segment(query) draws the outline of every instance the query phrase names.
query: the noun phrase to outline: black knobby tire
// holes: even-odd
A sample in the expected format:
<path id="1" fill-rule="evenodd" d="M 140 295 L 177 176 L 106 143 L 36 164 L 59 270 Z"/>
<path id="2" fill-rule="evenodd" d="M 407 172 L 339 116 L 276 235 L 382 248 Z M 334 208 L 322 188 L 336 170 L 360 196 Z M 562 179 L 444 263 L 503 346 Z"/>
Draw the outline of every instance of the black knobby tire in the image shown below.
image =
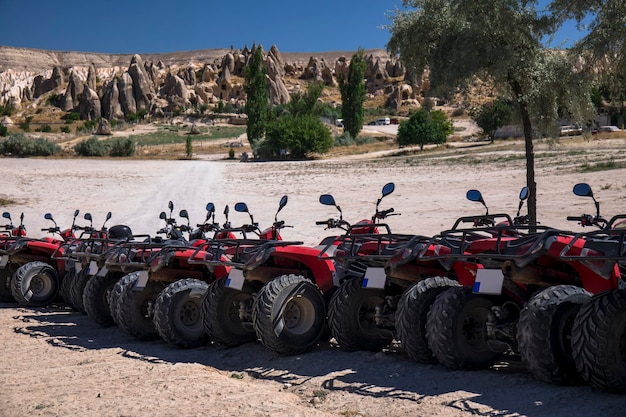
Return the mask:
<path id="1" fill-rule="evenodd" d="M 154 304 L 159 294 L 163 289 L 163 285 L 157 282 L 149 281 L 143 289 L 134 289 L 135 280 L 134 282 L 123 287 L 117 303 L 118 326 L 132 336 L 140 340 L 154 340 L 160 338 L 153 320 Z"/>
<path id="2" fill-rule="evenodd" d="M 590 299 L 591 295 L 582 288 L 568 285 L 558 285 L 546 289 L 536 294 L 529 300 L 521 311 L 517 329 L 517 338 L 519 350 L 523 361 L 528 369 L 536 379 L 548 383 L 560 385 L 568 385 L 579 384 L 584 381 L 577 370 L 572 356 L 571 333 L 575 317 L 582 305 Z"/>
<path id="3" fill-rule="evenodd" d="M 83 301 L 83 295 L 85 287 L 91 276 L 87 274 L 87 270 L 83 269 L 75 275 L 71 283 L 69 291 L 70 300 L 70 304 L 75 310 L 84 314 L 86 313 Z"/>
<path id="4" fill-rule="evenodd" d="M 139 272 L 138 271 L 125 275 L 121 278 L 115 283 L 111 292 L 110 292 L 108 301 L 109 305 L 109 311 L 113 320 L 114 324 L 120 327 L 119 316 L 119 300 L 122 293 L 125 287 L 129 285 L 134 285 L 139 276 Z"/>
<path id="5" fill-rule="evenodd" d="M 375 306 L 384 303 L 386 292 L 382 289 L 372 289 L 362 288 L 363 278 L 354 278 L 343 281 L 329 302 L 328 311 L 328 322 L 331 333 L 341 348 L 348 351 L 364 350 L 369 351 L 379 351 L 389 344 L 392 339 L 391 335 L 382 333 L 375 323 Z"/>
<path id="6" fill-rule="evenodd" d="M 279 354 L 290 355 L 298 354 L 308 351 L 316 345 L 327 327 L 326 314 L 327 307 L 323 295 L 317 286 L 309 280 L 301 276 L 292 274 L 278 277 L 266 284 L 255 299 L 253 311 L 253 322 L 256 335 L 267 348 Z"/>
<path id="7" fill-rule="evenodd" d="M 457 282 L 445 277 L 432 277 L 419 282 L 407 289 L 400 298 L 396 315 L 396 325 L 397 337 L 401 344 L 403 349 L 410 358 L 420 363 L 430 364 L 434 364 L 438 362 L 433 353 L 428 343 L 426 335 L 426 328 L 428 313 L 433 303 L 439 294 L 451 287 L 459 287 Z"/>
<path id="8" fill-rule="evenodd" d="M 472 293 L 471 289 L 466 287 L 451 287 L 442 292 L 434 301 L 428 313 L 426 326 L 428 343 L 439 363 L 451 369 L 475 370 L 489 367 L 497 361 L 499 354 L 490 350 L 488 346 L 485 325 L 490 310 L 495 304 L 490 298 Z"/>
<path id="9" fill-rule="evenodd" d="M 607 292 L 595 296 L 587 303 L 582 305 L 576 318 L 572 332 L 572 339 L 573 353 L 576 365 L 583 378 L 593 386 L 601 390 L 616 393 L 626 393 L 626 290 L 620 289 Z"/>
<path id="10" fill-rule="evenodd" d="M 169 343 L 182 348 L 192 348 L 204 345 L 209 341 L 209 336 L 204 330 L 201 313 L 202 307 L 202 301 L 208 288 L 208 283 L 197 279 L 182 279 L 167 286 L 160 294 L 155 303 L 154 322 L 158 332 L 162 339 Z"/>
<path id="11" fill-rule="evenodd" d="M 15 301 L 12 295 L 11 290 L 11 278 L 12 274 L 10 268 L 0 268 L 0 302 L 13 302 Z"/>
<path id="12" fill-rule="evenodd" d="M 61 279 L 59 294 L 60 299 L 66 304 L 71 307 L 73 305 L 71 304 L 70 291 L 71 285 L 74 278 L 74 272 L 73 268 L 72 270 L 66 270 Z"/>
<path id="13" fill-rule="evenodd" d="M 226 287 L 225 286 L 226 279 L 219 279 L 209 285 L 202 303 L 202 317 L 203 327 L 210 339 L 219 344 L 230 347 L 238 346 L 250 342 L 258 340 L 252 326 L 246 326 L 242 321 L 240 317 L 240 303 L 252 305 L 253 295 L 257 289 L 249 283 L 245 281 L 241 291 Z"/>
<path id="14" fill-rule="evenodd" d="M 109 301 L 110 295 L 121 276 L 117 273 L 110 272 L 103 276 L 91 276 L 86 285 L 83 294 L 83 303 L 87 316 L 103 327 L 109 327 L 115 324 L 110 310 Z"/>
<path id="15" fill-rule="evenodd" d="M 20 305 L 31 306 L 45 306 L 53 302 L 58 293 L 60 285 L 57 272 L 53 267 L 46 263 L 38 261 L 32 261 L 18 268 L 13 277 L 11 290 L 14 298 Z"/>

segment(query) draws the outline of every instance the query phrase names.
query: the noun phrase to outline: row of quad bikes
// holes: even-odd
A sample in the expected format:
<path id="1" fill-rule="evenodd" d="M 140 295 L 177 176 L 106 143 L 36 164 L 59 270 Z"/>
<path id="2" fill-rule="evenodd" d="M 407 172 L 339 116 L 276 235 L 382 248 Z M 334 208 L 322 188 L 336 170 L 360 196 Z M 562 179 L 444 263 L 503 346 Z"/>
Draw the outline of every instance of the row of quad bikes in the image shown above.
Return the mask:
<path id="1" fill-rule="evenodd" d="M 261 231 L 245 203 L 237 203 L 234 209 L 249 215 L 249 223 L 233 228 L 226 205 L 224 224 L 215 223 L 215 205 L 208 203 L 205 221 L 192 229 L 186 209 L 178 213 L 187 224 L 178 224 L 173 215 L 173 203 L 159 216 L 166 225 L 154 236 L 133 234 L 127 225 L 106 226 L 110 213 L 100 229 L 94 228 L 90 213 L 83 215 L 89 225 L 77 226 L 78 209 L 69 228 L 62 231 L 49 213 L 44 216 L 54 225 L 42 230 L 61 237 L 28 238 L 21 215 L 19 226 L 14 226 L 9 213 L 2 214 L 8 221 L 0 238 L 0 301 L 15 301 L 24 306 L 44 306 L 61 300 L 105 327 L 115 325 L 142 341 L 160 338 L 178 347 L 194 348 L 211 342 L 232 347 L 257 340 L 278 354 L 299 354 L 332 337 L 342 349 L 378 351 L 397 340 L 410 358 L 421 363 L 439 363 L 451 369 L 477 370 L 487 368 L 508 355 L 519 355 L 532 374 L 541 381 L 556 384 L 589 383 L 604 391 L 626 393 L 626 214 L 604 219 L 589 184 L 576 184 L 574 194 L 593 199 L 596 214 L 567 217 L 585 227 L 595 227 L 594 231 L 581 234 L 528 223 L 528 216 L 519 215 L 529 190 L 523 187 L 516 216 L 490 213 L 479 190 L 469 190 L 466 197 L 483 205 L 487 214 L 459 218 L 451 228 L 433 237 L 393 233 L 383 220 L 396 214 L 393 209 L 379 210 L 380 202 L 394 191 L 394 183 L 385 184 L 372 218 L 349 224 L 332 195 L 320 195 L 320 204 L 335 207 L 340 216 L 316 223 L 342 232 L 325 238 L 317 247 L 308 247 L 297 241 L 283 241 L 280 231 L 287 226 L 277 216 L 287 203 L 287 195 L 281 198 L 272 226 Z"/>

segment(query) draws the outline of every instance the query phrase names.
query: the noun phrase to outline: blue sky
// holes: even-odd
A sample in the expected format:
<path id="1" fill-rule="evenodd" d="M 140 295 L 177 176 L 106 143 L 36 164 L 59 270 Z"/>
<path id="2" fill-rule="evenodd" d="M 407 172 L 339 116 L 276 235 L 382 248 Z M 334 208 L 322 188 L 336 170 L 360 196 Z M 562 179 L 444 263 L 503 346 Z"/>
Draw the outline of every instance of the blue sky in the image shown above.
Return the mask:
<path id="1" fill-rule="evenodd" d="M 250 46 L 254 43 L 261 44 L 267 49 L 274 44 L 283 52 L 320 52 L 336 50 L 353 51 L 359 49 L 384 48 L 390 36 L 389 32 L 381 27 L 390 23 L 389 14 L 402 1 L 396 0 L 327 1 L 303 2 L 296 0 L 249 0 L 227 1 L 196 0 L 176 1 L 154 0 L 150 1 L 116 0 L 0 0 L 0 45 L 66 51 L 114 53 L 153 53 Z M 575 41 L 579 36 L 572 24 L 554 43 Z"/>

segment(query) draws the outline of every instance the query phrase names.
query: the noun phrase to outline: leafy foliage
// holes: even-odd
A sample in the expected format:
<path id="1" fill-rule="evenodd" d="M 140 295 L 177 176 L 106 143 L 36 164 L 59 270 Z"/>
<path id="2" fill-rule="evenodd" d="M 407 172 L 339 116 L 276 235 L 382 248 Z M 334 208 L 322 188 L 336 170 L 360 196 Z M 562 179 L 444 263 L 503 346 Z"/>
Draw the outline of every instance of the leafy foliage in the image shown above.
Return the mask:
<path id="1" fill-rule="evenodd" d="M 13 133 L 4 141 L 0 143 L 0 154 L 23 157 L 26 156 L 50 156 L 60 152 L 61 148 L 57 145 L 42 138 L 32 139 L 28 138 L 22 133 Z"/>
<path id="2" fill-rule="evenodd" d="M 136 148 L 134 139 L 127 137 L 123 137 L 119 138 L 113 139 L 105 141 L 109 148 L 108 154 L 112 157 L 129 157 L 134 155 Z"/>
<path id="3" fill-rule="evenodd" d="M 324 88 L 324 84 L 321 82 L 310 83 L 305 93 L 300 92 L 292 93 L 290 102 L 285 105 L 285 111 L 286 111 L 293 116 L 312 115 L 321 115 L 323 108 L 323 106 L 319 100 Z"/>
<path id="4" fill-rule="evenodd" d="M 81 156 L 92 157 L 101 157 L 107 155 L 108 150 L 104 143 L 94 136 L 88 139 L 82 141 L 75 145 L 73 148 L 76 153 Z"/>
<path id="5" fill-rule="evenodd" d="M 477 109 L 473 109 L 470 112 L 470 116 L 488 137 L 493 143 L 495 136 L 495 132 L 500 128 L 508 124 L 512 120 L 513 114 L 513 107 L 507 102 L 503 100 L 496 100 L 496 101 L 484 104 L 484 105 Z"/>
<path id="6" fill-rule="evenodd" d="M 11 106 L 0 106 L 0 116 L 11 116 L 13 115 L 15 111 L 13 107 Z"/>
<path id="7" fill-rule="evenodd" d="M 352 56 L 349 66 L 347 79 L 344 78 L 343 73 L 339 74 L 338 80 L 342 101 L 342 115 L 344 126 L 344 131 L 349 132 L 352 137 L 356 139 L 362 128 L 364 117 L 364 110 L 363 106 L 366 96 L 366 89 L 364 81 L 366 69 L 366 63 L 364 57 L 364 51 L 360 47 L 356 54 Z"/>
<path id="8" fill-rule="evenodd" d="M 398 128 L 397 140 L 399 145 L 404 146 L 418 144 L 422 151 L 425 144 L 438 144 L 445 143 L 448 135 L 453 132 L 453 126 L 452 121 L 448 120 L 444 112 L 440 110 L 430 111 L 422 108 L 411 115 L 409 120 L 401 122 Z"/>
<path id="9" fill-rule="evenodd" d="M 7 126 L 1 125 L 0 126 L 0 137 L 6 137 L 8 134 L 8 130 Z"/>
<path id="10" fill-rule="evenodd" d="M 247 128 L 247 133 L 248 139 L 252 148 L 256 149 L 265 134 L 270 113 L 269 108 L 269 96 L 266 84 L 266 70 L 263 64 L 263 52 L 261 46 L 257 46 L 253 51 L 252 56 L 248 65 L 245 69 L 245 83 L 244 88 L 247 98 L 245 110 L 248 117 Z"/>
<path id="11" fill-rule="evenodd" d="M 267 124 L 266 139 L 263 143 L 263 149 L 267 151 L 272 157 L 283 156 L 280 152 L 285 151 L 293 158 L 304 158 L 310 153 L 325 153 L 333 146 L 333 139 L 329 130 L 318 118 L 312 115 L 305 115 L 297 116 L 285 115 Z"/>

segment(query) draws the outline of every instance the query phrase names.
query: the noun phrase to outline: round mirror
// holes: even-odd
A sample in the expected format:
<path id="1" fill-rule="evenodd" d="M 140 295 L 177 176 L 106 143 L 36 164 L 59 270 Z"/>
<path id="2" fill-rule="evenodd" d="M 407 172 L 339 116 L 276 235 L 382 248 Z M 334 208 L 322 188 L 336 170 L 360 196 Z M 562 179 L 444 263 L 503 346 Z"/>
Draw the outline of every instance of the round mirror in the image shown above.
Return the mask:
<path id="1" fill-rule="evenodd" d="M 107 222 L 110 218 L 111 220 L 112 214 L 109 210 L 109 212 L 107 212 L 106 217 Z"/>
<path id="2" fill-rule="evenodd" d="M 211 202 L 209 202 L 206 206 L 206 210 L 211 213 L 215 211 L 215 207 L 213 203 Z"/>
<path id="3" fill-rule="evenodd" d="M 578 196 L 582 196 L 593 197 L 593 193 L 591 187 L 586 183 L 579 183 L 575 185 L 573 189 L 573 193 Z"/>
<path id="4" fill-rule="evenodd" d="M 474 189 L 467 191 L 466 198 L 471 201 L 479 202 L 483 202 L 482 194 L 477 190 Z"/>
<path id="5" fill-rule="evenodd" d="M 336 204 L 334 199 L 332 195 L 328 194 L 324 194 L 319 197 L 319 202 L 324 205 L 330 205 L 335 206 Z"/>
<path id="6" fill-rule="evenodd" d="M 189 219 L 188 213 L 187 210 L 184 209 L 179 212 L 179 216 L 183 218 Z"/>
<path id="7" fill-rule="evenodd" d="M 519 199 L 521 200 L 525 200 L 527 199 L 529 194 L 529 190 L 528 187 L 524 186 L 521 190 L 520 192 Z"/>
<path id="8" fill-rule="evenodd" d="M 165 212 L 161 212 L 159 215 L 159 218 L 165 220 L 167 219 L 167 216 Z"/>
<path id="9" fill-rule="evenodd" d="M 44 218 L 48 220 L 52 220 L 53 218 L 51 214 L 49 213 L 45 213 L 44 216 Z"/>
<path id="10" fill-rule="evenodd" d="M 241 202 L 237 202 L 234 207 L 235 211 L 240 212 L 248 212 L 248 208 L 246 204 L 247 203 Z"/>
<path id="11" fill-rule="evenodd" d="M 77 217 L 79 213 L 79 211 L 77 208 L 74 213 L 74 217 Z"/>
<path id="12" fill-rule="evenodd" d="M 395 184 L 393 183 L 388 183 L 383 187 L 382 191 L 382 195 L 383 197 L 388 195 L 392 193 L 395 189 Z"/>
<path id="13" fill-rule="evenodd" d="M 10 220 L 11 218 L 10 213 L 5 211 L 4 213 L 3 211 L 2 217 L 6 218 Z"/>
<path id="14" fill-rule="evenodd" d="M 85 213 L 84 218 L 85 220 L 92 221 L 92 215 L 89 213 Z"/>

